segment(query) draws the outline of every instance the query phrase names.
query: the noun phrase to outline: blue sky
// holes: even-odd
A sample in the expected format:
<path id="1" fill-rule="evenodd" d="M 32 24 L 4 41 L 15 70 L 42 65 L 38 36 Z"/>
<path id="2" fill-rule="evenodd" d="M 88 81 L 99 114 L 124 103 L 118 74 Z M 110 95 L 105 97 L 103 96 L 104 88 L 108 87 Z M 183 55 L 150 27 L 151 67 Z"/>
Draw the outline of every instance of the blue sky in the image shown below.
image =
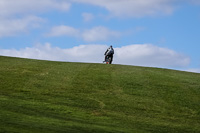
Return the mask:
<path id="1" fill-rule="evenodd" d="M 38 1 L 32 0 L 1 0 L 0 5 L 1 12 L 0 15 L 0 55 L 39 59 L 62 61 L 81 62 L 102 63 L 104 57 L 103 53 L 109 45 L 113 45 L 115 52 L 113 64 L 117 64 L 132 65 L 167 68 L 187 71 L 200 72 L 200 58 L 199 53 L 200 45 L 200 0 L 194 0 L 120 0 L 42 0 Z"/>

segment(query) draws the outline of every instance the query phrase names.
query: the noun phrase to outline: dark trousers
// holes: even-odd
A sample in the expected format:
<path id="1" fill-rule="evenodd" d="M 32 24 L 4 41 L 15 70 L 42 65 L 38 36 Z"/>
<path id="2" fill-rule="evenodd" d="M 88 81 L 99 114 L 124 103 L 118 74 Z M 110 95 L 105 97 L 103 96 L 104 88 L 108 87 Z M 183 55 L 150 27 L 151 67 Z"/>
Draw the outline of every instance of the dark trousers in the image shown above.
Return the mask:
<path id="1" fill-rule="evenodd" d="M 105 62 L 107 58 L 111 57 L 110 65 L 112 63 L 113 59 L 113 54 L 105 56 Z"/>

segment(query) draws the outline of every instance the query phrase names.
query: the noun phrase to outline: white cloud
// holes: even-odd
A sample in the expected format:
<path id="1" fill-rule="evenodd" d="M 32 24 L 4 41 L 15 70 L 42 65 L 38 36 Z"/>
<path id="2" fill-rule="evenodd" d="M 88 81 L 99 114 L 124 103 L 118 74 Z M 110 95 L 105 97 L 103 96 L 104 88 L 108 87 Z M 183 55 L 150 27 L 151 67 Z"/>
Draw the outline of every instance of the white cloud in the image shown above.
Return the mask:
<path id="1" fill-rule="evenodd" d="M 58 1 L 54 0 L 7 0 L 1 0 L 0 3 L 0 37 L 11 36 L 17 35 L 21 33 L 27 32 L 31 29 L 33 28 L 37 28 L 43 21 L 44 23 L 44 19 L 41 18 L 31 14 L 39 13 L 52 10 L 68 11 L 70 7 L 70 4 L 67 2 L 63 0 Z"/>
<path id="2" fill-rule="evenodd" d="M 115 48 L 114 60 L 113 63 L 116 64 L 132 65 L 145 66 L 157 67 L 172 68 L 179 68 L 186 67 L 190 62 L 190 58 L 169 49 L 163 48 L 148 44 L 138 44 L 136 45 L 128 45 L 123 47 L 117 48 Z M 52 60 L 59 61 L 82 62 L 102 63 L 104 59 L 104 53 L 107 48 L 107 45 L 82 45 L 67 49 L 62 49 L 57 47 L 53 47 L 49 44 L 48 43 L 44 45 L 37 45 L 31 48 L 29 47 L 19 50 L 13 50 L 0 49 L 0 55 L 9 56 L 20 57 L 38 59 Z"/>
<path id="3" fill-rule="evenodd" d="M 185 70 L 185 71 L 197 73 L 200 73 L 200 68 L 193 68 L 189 69 Z"/>
<path id="4" fill-rule="evenodd" d="M 45 21 L 44 19 L 34 16 L 27 16 L 29 17 L 25 17 L 21 19 L 1 19 L 0 17 L 0 37 L 11 36 L 18 35 L 16 34 L 28 32 L 28 30 L 34 28 L 38 28 L 40 25 L 40 23 Z"/>
<path id="5" fill-rule="evenodd" d="M 82 35 L 82 36 L 85 41 L 92 42 L 96 41 L 100 41 L 104 40 L 102 41 L 109 40 L 115 38 L 119 38 L 120 36 L 120 32 L 114 31 L 111 30 L 107 28 L 102 26 L 98 26 L 88 30 L 85 30 Z"/>
<path id="6" fill-rule="evenodd" d="M 94 19 L 94 15 L 90 13 L 82 13 L 82 16 L 85 22 L 89 22 L 93 20 Z"/>
<path id="7" fill-rule="evenodd" d="M 80 31 L 79 30 L 69 26 L 62 25 L 60 26 L 56 26 L 51 29 L 50 33 L 49 33 L 45 35 L 53 37 L 54 35 L 54 37 L 59 36 L 67 36 L 78 37 L 80 33 Z"/>
<path id="8" fill-rule="evenodd" d="M 161 14 L 168 14 L 172 12 L 175 8 L 178 5 L 185 2 L 200 4 L 199 0 L 147 0 L 1 0 L 0 3 L 0 10 L 1 8 L 0 16 L 7 16 L 19 14 L 39 13 L 51 10 L 56 10 L 67 11 L 70 9 L 71 3 L 76 2 L 80 3 L 84 3 L 102 7 L 111 12 L 112 14 L 113 15 L 122 17 L 125 16 L 137 17 Z M 89 16 L 89 20 L 91 19 L 91 15 L 86 17 L 87 19 Z"/>
<path id="9" fill-rule="evenodd" d="M 112 15 L 120 17 L 128 16 L 133 17 L 149 16 L 160 14 L 169 14 L 173 12 L 174 8 L 174 3 L 178 1 L 176 0 L 72 0 L 72 1 L 81 3 L 85 3 L 94 5 L 102 7 L 106 9 L 112 13 Z"/>
<path id="10" fill-rule="evenodd" d="M 190 64 L 190 58 L 176 52 L 172 50 L 165 48 L 158 47 L 150 44 L 146 44 L 140 45 L 142 44 L 135 44 L 137 45 L 132 45 L 124 46 L 120 48 L 115 48 L 116 58 L 116 63 L 123 64 L 147 66 L 156 67 L 169 67 L 173 68 L 178 67 L 184 67 Z"/>
<path id="11" fill-rule="evenodd" d="M 0 7 L 1 11 L 0 12 L 0 16 L 2 16 L 6 17 L 18 14 L 18 15 L 30 13 L 42 12 L 52 10 L 52 9 L 64 11 L 68 11 L 70 7 L 70 4 L 67 2 L 63 0 L 58 1 L 56 0 L 16 0 L 1 0 L 0 3 Z"/>
<path id="12" fill-rule="evenodd" d="M 80 62 L 99 62 L 103 61 L 104 56 L 103 58 L 104 50 L 108 47 L 105 45 L 82 45 L 67 49 L 62 49 L 57 47 L 53 47 L 48 43 L 47 43 L 44 45 L 38 44 L 31 48 L 29 47 L 22 49 L 18 50 L 12 49 L 11 50 L 7 49 L 0 49 L 0 55 L 16 57 L 30 58 L 35 59 L 51 60 L 56 61 L 61 61 Z"/>
<path id="13" fill-rule="evenodd" d="M 112 39 L 119 38 L 121 34 L 119 33 L 121 32 L 111 30 L 107 28 L 102 26 L 98 26 L 91 29 L 81 30 L 68 26 L 62 25 L 60 26 L 56 26 L 52 28 L 50 32 L 45 35 L 53 37 L 63 36 L 67 36 L 76 37 L 83 39 L 84 41 L 91 42 L 100 41 L 104 41 Z"/>

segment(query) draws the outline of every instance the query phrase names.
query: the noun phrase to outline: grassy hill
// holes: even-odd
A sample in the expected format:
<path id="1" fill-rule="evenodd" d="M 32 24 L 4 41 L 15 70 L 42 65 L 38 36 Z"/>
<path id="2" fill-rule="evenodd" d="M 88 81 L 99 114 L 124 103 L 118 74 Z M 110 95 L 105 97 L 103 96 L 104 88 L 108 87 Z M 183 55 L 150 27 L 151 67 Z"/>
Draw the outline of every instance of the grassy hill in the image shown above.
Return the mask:
<path id="1" fill-rule="evenodd" d="M 35 133 L 74 132 L 87 133 L 100 132 L 115 132 L 135 133 L 146 132 L 158 132 L 162 133 L 167 132 L 178 132 L 183 133 L 188 132 L 200 132 L 200 74 L 163 69 L 155 68 L 150 68 L 130 66 L 98 64 L 74 63 L 43 61 L 6 57 L 0 56 L 0 132 Z"/>

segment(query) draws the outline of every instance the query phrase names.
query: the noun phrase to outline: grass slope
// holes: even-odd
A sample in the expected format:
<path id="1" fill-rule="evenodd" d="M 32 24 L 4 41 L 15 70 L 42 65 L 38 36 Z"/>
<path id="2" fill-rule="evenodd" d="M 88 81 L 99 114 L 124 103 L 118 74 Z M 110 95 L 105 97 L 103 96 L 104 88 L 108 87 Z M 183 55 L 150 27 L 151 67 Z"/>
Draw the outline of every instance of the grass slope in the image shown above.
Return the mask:
<path id="1" fill-rule="evenodd" d="M 14 132 L 23 133 L 46 132 L 50 133 L 57 132 L 116 132 L 162 132 L 160 133 L 169 132 L 200 132 L 200 74 L 176 71 L 163 69 L 116 65 L 95 64 L 73 63 L 56 62 L 14 58 L 0 56 L 0 132 Z"/>

